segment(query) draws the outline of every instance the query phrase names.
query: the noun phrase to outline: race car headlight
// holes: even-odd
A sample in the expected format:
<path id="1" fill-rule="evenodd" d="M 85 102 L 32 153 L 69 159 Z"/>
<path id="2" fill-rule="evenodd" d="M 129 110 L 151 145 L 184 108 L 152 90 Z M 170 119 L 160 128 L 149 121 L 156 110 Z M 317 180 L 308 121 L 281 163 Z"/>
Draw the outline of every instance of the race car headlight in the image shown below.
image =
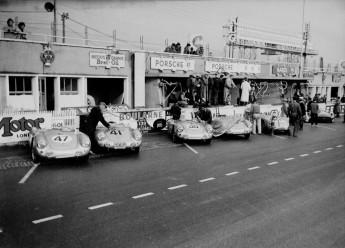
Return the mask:
<path id="1" fill-rule="evenodd" d="M 177 125 L 177 132 L 181 133 L 185 130 L 184 129 L 181 125 Z"/>
<path id="2" fill-rule="evenodd" d="M 134 137 L 134 138 L 136 141 L 140 141 L 142 139 L 142 135 L 140 131 L 139 130 L 135 130 L 133 131 Z"/>
<path id="3" fill-rule="evenodd" d="M 106 137 L 105 133 L 103 132 L 101 132 L 97 134 L 97 138 L 99 141 L 103 141 Z"/>
<path id="4" fill-rule="evenodd" d="M 37 147 L 40 149 L 44 149 L 47 145 L 46 141 L 42 140 L 40 140 L 39 142 L 38 140 Z"/>
<path id="5" fill-rule="evenodd" d="M 91 145 L 89 140 L 83 140 L 81 144 L 84 148 L 87 148 L 91 146 L 89 145 Z"/>
<path id="6" fill-rule="evenodd" d="M 213 129 L 211 125 L 207 125 L 206 124 L 205 129 L 207 133 L 212 133 Z"/>

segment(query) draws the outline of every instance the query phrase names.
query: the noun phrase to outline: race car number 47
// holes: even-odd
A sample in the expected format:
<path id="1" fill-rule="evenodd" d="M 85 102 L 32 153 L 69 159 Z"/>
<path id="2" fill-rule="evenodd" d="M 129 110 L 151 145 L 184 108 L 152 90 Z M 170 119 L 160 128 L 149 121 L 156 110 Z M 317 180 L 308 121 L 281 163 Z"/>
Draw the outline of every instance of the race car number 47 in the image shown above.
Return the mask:
<path id="1" fill-rule="evenodd" d="M 72 137 L 68 135 L 56 135 L 51 138 L 54 142 L 59 143 L 67 143 L 71 141 L 72 139 Z"/>

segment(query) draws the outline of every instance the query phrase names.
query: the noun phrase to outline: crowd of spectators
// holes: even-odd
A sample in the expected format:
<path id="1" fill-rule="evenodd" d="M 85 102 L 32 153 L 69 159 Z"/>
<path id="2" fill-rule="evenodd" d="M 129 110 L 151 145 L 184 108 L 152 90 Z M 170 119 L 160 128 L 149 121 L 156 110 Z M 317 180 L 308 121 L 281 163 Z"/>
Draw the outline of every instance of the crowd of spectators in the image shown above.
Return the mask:
<path id="1" fill-rule="evenodd" d="M 7 24 L 2 28 L 2 31 L 5 33 L 9 33 L 13 35 L 15 39 L 22 39 L 26 40 L 25 23 L 23 22 L 19 22 L 17 27 L 16 27 L 14 22 L 12 18 L 10 18 L 7 20 Z"/>
<path id="2" fill-rule="evenodd" d="M 191 45 L 190 43 L 187 43 L 183 50 L 183 54 L 190 54 L 201 55 L 201 57 L 204 53 L 204 48 L 202 45 L 198 46 L 194 51 L 194 49 Z M 165 48 L 164 52 L 171 53 L 177 53 L 181 54 L 182 50 L 181 49 L 181 45 L 178 41 L 177 43 L 173 43 Z"/>
<path id="3" fill-rule="evenodd" d="M 207 106 L 214 105 L 234 105 L 231 96 L 234 94 L 233 90 L 238 90 L 236 85 L 233 80 L 233 76 L 227 72 L 222 73 L 218 73 L 214 75 L 207 74 L 199 75 L 195 75 L 191 74 L 187 80 L 182 83 L 177 83 L 169 84 L 170 89 L 167 89 L 167 100 L 168 106 L 177 103 L 181 107 L 186 107 L 190 105 L 194 107 L 199 107 L 202 103 Z M 256 99 L 254 86 L 250 84 L 247 78 L 244 78 L 239 88 L 242 96 L 237 99 L 237 104 L 243 106 L 247 105 L 249 103 L 253 103 Z"/>

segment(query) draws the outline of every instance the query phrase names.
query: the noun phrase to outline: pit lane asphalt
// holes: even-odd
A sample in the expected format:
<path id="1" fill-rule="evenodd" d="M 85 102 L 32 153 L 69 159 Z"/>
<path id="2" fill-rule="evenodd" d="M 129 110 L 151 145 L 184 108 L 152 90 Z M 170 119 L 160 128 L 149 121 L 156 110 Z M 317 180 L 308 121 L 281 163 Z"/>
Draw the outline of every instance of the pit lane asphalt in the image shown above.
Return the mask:
<path id="1" fill-rule="evenodd" d="M 27 187 L 17 188 L 15 177 L 9 176 L 3 185 L 9 195 L 5 197 L 0 209 L 6 216 L 5 221 L 0 223 L 3 227 L 5 240 L 15 247 L 48 247 L 52 246 L 69 247 L 269 247 L 345 247 L 343 212 L 345 208 L 344 190 L 344 161 L 344 144 L 344 125 L 338 122 L 334 124 L 322 124 L 318 127 L 305 126 L 305 130 L 298 137 L 281 139 L 264 135 L 251 137 L 249 141 L 239 138 L 217 139 L 209 146 L 192 142 L 188 143 L 199 152 L 195 154 L 182 145 L 144 151 L 138 157 L 126 155 L 90 159 L 87 166 L 52 164 L 40 167 L 38 172 L 27 183 Z M 64 215 L 61 219 L 33 226 L 32 221 L 59 214 Z M 149 137 L 157 141 L 156 145 L 171 141 L 165 136 L 155 134 Z M 111 206 L 91 211 L 87 208 L 112 201 Z M 154 194 L 141 199 L 131 198 L 150 192 Z M 188 186 L 168 191 L 169 187 L 184 184 Z M 233 172 L 239 172 L 230 176 L 225 175 Z M 201 182 L 203 179 L 215 179 Z M 267 165 L 273 162 L 278 164 Z M 299 157 L 305 154 L 309 156 Z"/>

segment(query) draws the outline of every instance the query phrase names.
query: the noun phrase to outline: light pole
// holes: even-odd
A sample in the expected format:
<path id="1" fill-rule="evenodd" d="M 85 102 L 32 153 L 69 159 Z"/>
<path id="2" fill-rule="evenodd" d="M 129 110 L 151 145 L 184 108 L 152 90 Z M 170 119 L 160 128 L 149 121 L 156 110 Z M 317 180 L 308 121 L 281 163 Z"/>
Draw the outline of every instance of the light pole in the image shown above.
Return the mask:
<path id="1" fill-rule="evenodd" d="M 65 20 L 68 19 L 69 19 L 69 14 L 67 13 L 63 13 L 61 17 L 61 18 L 63 25 L 63 38 L 62 42 L 65 43 Z"/>
<path id="2" fill-rule="evenodd" d="M 52 12 L 52 10 L 54 15 L 53 30 L 53 41 L 56 42 L 57 31 L 57 27 L 56 12 L 56 1 L 54 0 L 54 3 L 53 4 L 49 2 L 46 2 L 44 6 L 47 12 Z"/>
<path id="3" fill-rule="evenodd" d="M 304 14 L 305 4 L 305 0 L 303 0 L 303 4 L 302 19 L 302 43 L 301 48 L 300 63 L 299 67 L 300 67 L 299 73 L 299 77 L 301 77 L 301 74 L 303 78 L 303 61 L 302 56 L 303 58 L 303 54 L 304 48 L 303 50 L 304 42 Z M 302 71 L 302 75 L 301 73 Z"/>

